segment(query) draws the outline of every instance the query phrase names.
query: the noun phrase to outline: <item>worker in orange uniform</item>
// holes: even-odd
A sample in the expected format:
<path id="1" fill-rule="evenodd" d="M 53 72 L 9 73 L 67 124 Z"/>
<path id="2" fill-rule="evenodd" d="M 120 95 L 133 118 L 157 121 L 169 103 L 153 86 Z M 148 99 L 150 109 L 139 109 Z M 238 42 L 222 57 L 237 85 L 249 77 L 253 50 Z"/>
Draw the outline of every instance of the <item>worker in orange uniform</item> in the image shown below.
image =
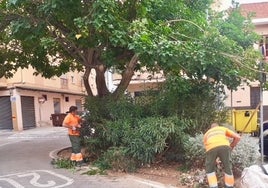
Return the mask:
<path id="1" fill-rule="evenodd" d="M 81 120 L 80 116 L 77 115 L 77 107 L 75 106 L 71 106 L 69 109 L 68 113 L 64 119 L 63 122 L 63 126 L 67 128 L 68 128 L 68 133 L 72 148 L 72 153 L 70 159 L 73 162 L 77 165 L 81 165 L 83 162 L 83 158 L 81 152 L 81 142 L 80 133 L 79 129 L 81 128 Z"/>
<path id="2" fill-rule="evenodd" d="M 225 171 L 224 179 L 226 188 L 233 188 L 234 184 L 234 179 L 232 169 L 231 156 L 231 152 L 232 150 L 237 144 L 240 140 L 240 136 L 236 133 L 225 127 L 220 126 L 216 123 L 212 123 L 210 129 L 205 133 L 204 138 L 204 143 L 206 151 L 206 158 L 205 165 L 209 187 L 212 188 L 218 188 L 217 177 L 216 178 L 215 167 L 215 163 L 217 158 L 219 158 L 222 163 L 224 167 L 224 173 Z M 229 138 L 233 138 L 230 144 Z"/>

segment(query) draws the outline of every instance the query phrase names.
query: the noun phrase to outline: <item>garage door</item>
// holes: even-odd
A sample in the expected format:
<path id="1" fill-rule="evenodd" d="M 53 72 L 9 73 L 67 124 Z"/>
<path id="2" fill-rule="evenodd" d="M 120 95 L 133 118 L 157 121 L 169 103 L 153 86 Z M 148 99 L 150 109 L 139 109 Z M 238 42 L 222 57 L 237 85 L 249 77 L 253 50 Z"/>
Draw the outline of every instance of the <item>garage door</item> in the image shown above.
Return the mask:
<path id="1" fill-rule="evenodd" d="M 0 129 L 13 129 L 12 118 L 11 106 L 10 97 L 8 96 L 4 97 L 0 97 Z"/>
<path id="2" fill-rule="evenodd" d="M 34 97 L 25 96 L 21 96 L 22 115 L 23 125 L 23 129 L 27 129 L 36 127 L 35 115 L 34 98 Z"/>

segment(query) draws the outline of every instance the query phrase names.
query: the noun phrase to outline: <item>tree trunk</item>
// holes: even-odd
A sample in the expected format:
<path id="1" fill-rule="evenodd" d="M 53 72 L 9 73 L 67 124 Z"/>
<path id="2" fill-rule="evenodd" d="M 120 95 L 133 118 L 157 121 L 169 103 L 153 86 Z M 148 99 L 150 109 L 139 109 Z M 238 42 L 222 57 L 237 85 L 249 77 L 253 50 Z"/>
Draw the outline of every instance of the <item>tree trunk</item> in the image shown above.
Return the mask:
<path id="1" fill-rule="evenodd" d="M 91 68 L 87 67 L 86 66 L 85 72 L 83 78 L 84 85 L 87 92 L 88 96 L 93 96 L 93 93 L 89 83 L 89 77 L 91 70 Z"/>
<path id="2" fill-rule="evenodd" d="M 134 75 L 134 71 L 138 61 L 138 55 L 135 54 L 127 65 L 126 69 L 125 70 L 122 75 L 122 78 L 117 88 L 113 94 L 112 94 L 115 99 L 119 98 L 126 90 L 127 88 L 128 87 L 133 75 Z"/>
<path id="3" fill-rule="evenodd" d="M 87 92 L 88 96 L 93 96 L 93 94 L 92 90 L 90 86 L 89 80 L 89 76 L 91 72 L 92 68 L 92 65 L 94 61 L 94 55 L 95 51 L 94 48 L 89 48 L 91 49 L 86 49 L 82 50 L 84 51 L 85 58 L 84 58 L 85 60 L 83 64 L 85 65 L 85 72 L 83 78 L 84 85 Z"/>
<path id="4" fill-rule="evenodd" d="M 105 78 L 106 67 L 104 65 L 100 65 L 95 69 L 96 71 L 96 85 L 99 98 L 100 97 L 101 97 L 105 96 L 109 94 L 109 90 L 108 90 Z"/>

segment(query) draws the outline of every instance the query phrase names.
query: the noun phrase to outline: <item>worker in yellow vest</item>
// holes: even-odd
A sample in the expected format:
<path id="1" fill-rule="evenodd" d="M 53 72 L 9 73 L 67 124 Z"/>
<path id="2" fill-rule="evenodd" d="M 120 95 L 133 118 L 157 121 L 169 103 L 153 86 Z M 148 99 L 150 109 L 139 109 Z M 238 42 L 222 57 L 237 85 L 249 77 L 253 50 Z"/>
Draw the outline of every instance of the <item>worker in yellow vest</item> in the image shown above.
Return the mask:
<path id="1" fill-rule="evenodd" d="M 71 106 L 69 109 L 68 113 L 63 121 L 63 126 L 67 128 L 68 128 L 68 132 L 70 141 L 72 146 L 72 153 L 70 159 L 73 162 L 77 165 L 81 165 L 83 162 L 83 158 L 81 152 L 81 140 L 80 136 L 81 120 L 80 116 L 77 115 L 77 107 L 75 106 Z"/>
<path id="2" fill-rule="evenodd" d="M 212 123 L 210 129 L 205 133 L 204 138 L 204 143 L 206 151 L 206 158 L 205 165 L 207 177 L 209 185 L 210 188 L 218 188 L 217 177 L 216 178 L 215 167 L 215 163 L 217 158 L 219 158 L 222 163 L 224 167 L 224 174 L 225 172 L 224 179 L 226 188 L 233 188 L 234 184 L 234 179 L 232 169 L 231 156 L 231 152 L 232 150 L 237 144 L 240 140 L 240 135 L 236 133 L 225 127 L 220 126 L 216 123 Z M 232 138 L 231 144 L 228 138 Z"/>

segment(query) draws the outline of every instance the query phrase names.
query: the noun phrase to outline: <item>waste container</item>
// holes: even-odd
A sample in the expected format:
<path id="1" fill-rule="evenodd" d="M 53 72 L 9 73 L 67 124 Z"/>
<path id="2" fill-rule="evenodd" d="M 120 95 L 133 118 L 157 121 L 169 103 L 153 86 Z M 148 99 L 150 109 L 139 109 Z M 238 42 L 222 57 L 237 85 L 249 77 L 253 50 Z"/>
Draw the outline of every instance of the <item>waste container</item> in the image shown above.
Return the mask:
<path id="1" fill-rule="evenodd" d="M 63 121 L 65 117 L 67 114 L 63 113 L 59 113 L 61 114 L 51 114 L 51 117 L 53 126 L 62 126 Z"/>
<path id="2" fill-rule="evenodd" d="M 250 109 L 246 110 L 233 110 L 233 125 L 236 131 L 239 132 L 248 133 L 257 134 L 259 130 L 258 131 L 257 114 L 257 110 L 253 109 Z"/>

